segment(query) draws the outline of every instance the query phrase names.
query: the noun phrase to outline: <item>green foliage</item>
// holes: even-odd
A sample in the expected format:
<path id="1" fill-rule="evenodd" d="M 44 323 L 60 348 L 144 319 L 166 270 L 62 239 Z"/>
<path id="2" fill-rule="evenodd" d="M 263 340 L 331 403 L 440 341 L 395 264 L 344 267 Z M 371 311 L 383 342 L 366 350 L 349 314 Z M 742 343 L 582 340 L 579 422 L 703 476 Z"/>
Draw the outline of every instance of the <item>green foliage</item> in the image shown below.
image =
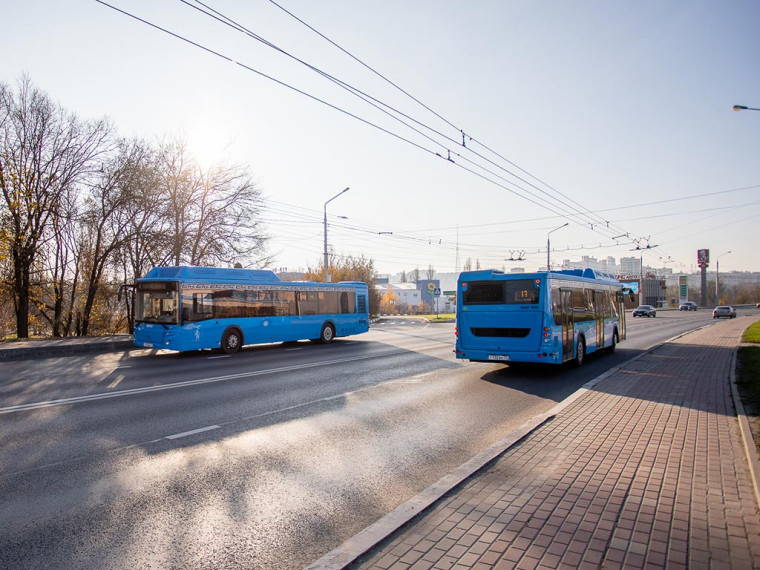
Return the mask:
<path id="1" fill-rule="evenodd" d="M 746 346 L 738 348 L 737 359 L 737 386 L 751 429 L 756 447 L 760 457 L 760 346 Z M 756 327 L 754 338 L 759 330 L 760 332 L 760 327 Z M 753 326 L 760 324 L 760 322 L 756 322 Z"/>

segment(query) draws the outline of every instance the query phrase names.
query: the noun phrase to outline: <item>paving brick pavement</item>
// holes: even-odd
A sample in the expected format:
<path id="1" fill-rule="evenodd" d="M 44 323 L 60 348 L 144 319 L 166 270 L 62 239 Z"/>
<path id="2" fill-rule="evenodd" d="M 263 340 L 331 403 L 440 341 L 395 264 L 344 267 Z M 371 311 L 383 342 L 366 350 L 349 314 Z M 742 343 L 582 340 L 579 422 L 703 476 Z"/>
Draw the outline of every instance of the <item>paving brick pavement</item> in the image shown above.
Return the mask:
<path id="1" fill-rule="evenodd" d="M 760 568 L 760 515 L 728 381 L 735 348 L 748 319 L 736 319 L 715 324 L 665 344 L 622 366 L 428 509 L 350 565 L 354 568 L 602 568 Z"/>

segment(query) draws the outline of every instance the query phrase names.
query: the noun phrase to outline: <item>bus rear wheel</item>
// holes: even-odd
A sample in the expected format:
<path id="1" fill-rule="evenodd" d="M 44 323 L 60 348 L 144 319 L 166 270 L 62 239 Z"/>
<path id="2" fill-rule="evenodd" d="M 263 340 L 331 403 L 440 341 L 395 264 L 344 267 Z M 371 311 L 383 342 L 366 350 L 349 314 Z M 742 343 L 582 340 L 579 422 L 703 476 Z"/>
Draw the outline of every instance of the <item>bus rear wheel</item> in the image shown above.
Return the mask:
<path id="1" fill-rule="evenodd" d="M 334 326 L 330 323 L 325 323 L 322 328 L 319 341 L 323 344 L 328 344 L 332 342 L 335 337 L 335 330 Z"/>
<path id="2" fill-rule="evenodd" d="M 225 331 L 222 337 L 221 346 L 224 353 L 229 354 L 234 354 L 239 350 L 242 344 L 242 334 L 238 329 L 230 328 Z"/>
<path id="3" fill-rule="evenodd" d="M 576 356 L 574 360 L 574 365 L 579 368 L 584 363 L 586 354 L 586 345 L 584 337 L 580 337 L 578 341 L 577 351 L 576 352 Z"/>

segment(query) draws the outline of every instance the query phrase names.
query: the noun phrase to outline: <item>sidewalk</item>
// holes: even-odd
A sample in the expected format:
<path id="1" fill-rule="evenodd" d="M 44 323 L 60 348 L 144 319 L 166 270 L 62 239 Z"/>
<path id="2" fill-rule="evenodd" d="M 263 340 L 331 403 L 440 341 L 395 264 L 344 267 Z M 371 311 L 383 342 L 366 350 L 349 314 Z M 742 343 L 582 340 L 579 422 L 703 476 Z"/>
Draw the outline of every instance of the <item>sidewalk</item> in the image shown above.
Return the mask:
<path id="1" fill-rule="evenodd" d="M 664 344 L 606 374 L 557 407 L 546 419 L 501 442 L 501 449 L 474 468 L 446 477 L 316 562 L 309 568 L 645 568 L 760 568 L 760 515 L 755 483 L 745 450 L 730 384 L 736 347 L 743 331 L 755 318 L 740 318 L 720 322 Z"/>

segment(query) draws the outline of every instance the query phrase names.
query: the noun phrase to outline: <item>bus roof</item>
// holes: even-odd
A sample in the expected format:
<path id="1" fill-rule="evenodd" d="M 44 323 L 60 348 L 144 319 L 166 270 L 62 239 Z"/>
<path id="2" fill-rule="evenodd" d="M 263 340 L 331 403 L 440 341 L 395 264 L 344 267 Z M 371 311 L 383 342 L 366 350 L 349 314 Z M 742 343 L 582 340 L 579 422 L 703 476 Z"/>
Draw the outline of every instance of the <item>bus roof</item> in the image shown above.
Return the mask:
<path id="1" fill-rule="evenodd" d="M 272 270 L 260 270 L 233 268 L 200 267 L 194 266 L 165 266 L 152 268 L 145 276 L 136 280 L 139 282 L 151 280 L 158 281 L 166 281 L 166 280 L 216 283 L 221 282 L 234 284 L 238 283 L 249 284 L 286 284 Z M 339 285 L 353 285 L 366 287 L 366 283 L 359 281 L 343 281 L 336 283 L 326 283 L 310 281 L 288 282 L 294 285 L 312 284 L 321 287 L 327 287 Z"/>
<path id="2" fill-rule="evenodd" d="M 556 270 L 548 272 L 544 271 L 529 273 L 506 273 L 500 270 L 494 269 L 465 272 L 462 272 L 459 277 L 459 281 L 498 280 L 523 279 L 532 279 L 537 277 L 544 278 L 576 279 L 581 280 L 593 280 L 610 284 L 614 284 L 621 285 L 616 276 L 589 268 L 584 269 Z"/>
<path id="3" fill-rule="evenodd" d="M 272 270 L 259 270 L 232 268 L 198 267 L 193 266 L 171 266 L 167 267 L 153 267 L 142 279 L 169 280 L 189 280 L 201 282 L 206 281 L 217 282 L 215 281 L 255 283 L 280 283 L 279 277 Z"/>

